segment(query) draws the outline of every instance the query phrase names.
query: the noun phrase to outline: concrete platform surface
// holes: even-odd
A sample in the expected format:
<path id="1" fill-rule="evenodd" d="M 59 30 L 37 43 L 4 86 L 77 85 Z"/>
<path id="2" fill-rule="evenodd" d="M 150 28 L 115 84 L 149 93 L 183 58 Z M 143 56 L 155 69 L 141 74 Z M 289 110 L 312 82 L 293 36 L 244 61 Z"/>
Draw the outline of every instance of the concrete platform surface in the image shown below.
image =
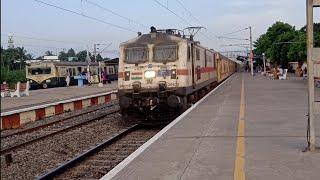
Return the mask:
<path id="1" fill-rule="evenodd" d="M 15 97 L 13 98 L 9 97 L 1 98 L 1 113 L 19 109 L 50 103 L 56 102 L 58 101 L 71 99 L 86 96 L 102 93 L 117 89 L 117 81 L 112 81 L 112 84 L 107 84 L 102 87 L 98 87 L 96 84 L 91 86 L 86 86 L 80 87 L 76 86 L 64 87 L 44 89 L 34 90 L 30 90 L 30 96 L 19 97 L 21 98 Z"/>
<path id="2" fill-rule="evenodd" d="M 248 74 L 235 74 L 212 94 L 205 99 L 200 104 L 143 151 L 136 158 L 130 157 L 124 161 L 132 159 L 128 164 L 122 163 L 102 178 L 105 179 L 142 179 L 163 179 L 167 180 L 174 179 L 190 180 L 199 179 L 224 179 L 228 180 L 235 178 L 267 180 L 274 179 L 284 180 L 289 179 L 313 180 L 319 178 L 320 162 L 320 152 L 301 152 L 306 147 L 307 109 L 307 88 L 304 81 L 292 80 L 272 80 L 263 76 L 252 77 Z M 320 146 L 320 119 L 317 115 L 317 142 Z M 240 103 L 241 99 L 242 77 L 244 84 L 243 103 Z M 316 93 L 319 95 L 319 88 Z"/>

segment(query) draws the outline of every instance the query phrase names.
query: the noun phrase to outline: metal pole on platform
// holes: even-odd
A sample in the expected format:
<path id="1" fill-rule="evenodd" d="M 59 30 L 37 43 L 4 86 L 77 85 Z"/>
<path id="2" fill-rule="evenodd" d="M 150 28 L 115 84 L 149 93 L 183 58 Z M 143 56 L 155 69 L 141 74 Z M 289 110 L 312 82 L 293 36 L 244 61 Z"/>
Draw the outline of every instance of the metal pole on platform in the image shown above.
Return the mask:
<path id="1" fill-rule="evenodd" d="M 253 54 L 252 39 L 252 30 L 251 26 L 249 26 L 250 34 L 250 54 L 249 58 L 250 56 L 251 70 L 251 75 L 253 76 L 254 75 L 253 72 Z"/>
<path id="2" fill-rule="evenodd" d="M 307 10 L 307 60 L 308 80 L 308 107 L 309 105 L 308 111 L 309 125 L 308 129 L 309 133 L 309 139 L 310 137 L 308 144 L 309 148 L 311 151 L 315 150 L 316 146 L 315 134 L 314 111 L 314 105 L 313 107 L 314 99 L 314 73 L 312 53 L 313 51 L 313 22 L 313 10 L 314 0 L 306 0 Z"/>
<path id="3" fill-rule="evenodd" d="M 266 75 L 266 62 L 265 53 L 261 54 L 263 55 L 263 59 L 264 71 L 264 75 Z"/>
<path id="4" fill-rule="evenodd" d="M 102 73 L 101 72 L 102 67 L 101 66 L 101 61 L 97 62 L 99 63 L 99 79 L 98 77 L 99 81 L 98 87 L 99 85 L 99 87 L 103 87 L 103 84 L 101 78 Z"/>

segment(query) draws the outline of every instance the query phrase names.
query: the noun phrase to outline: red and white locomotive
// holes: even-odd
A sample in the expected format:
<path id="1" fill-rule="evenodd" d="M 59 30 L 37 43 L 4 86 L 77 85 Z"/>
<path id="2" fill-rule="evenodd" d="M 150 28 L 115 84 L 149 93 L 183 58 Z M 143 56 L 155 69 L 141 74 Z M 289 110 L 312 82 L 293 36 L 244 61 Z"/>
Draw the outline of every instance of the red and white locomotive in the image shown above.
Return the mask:
<path id="1" fill-rule="evenodd" d="M 132 118 L 151 123 L 159 123 L 185 110 L 191 104 L 208 92 L 217 84 L 235 72 L 236 68 L 236 64 L 220 54 L 214 51 L 201 46 L 199 42 L 193 40 L 193 36 L 188 36 L 182 35 L 176 30 L 171 29 L 163 30 L 156 30 L 153 26 L 150 33 L 146 34 L 139 34 L 139 36 L 120 45 L 120 52 L 118 82 L 118 94 L 121 111 L 123 118 Z"/>

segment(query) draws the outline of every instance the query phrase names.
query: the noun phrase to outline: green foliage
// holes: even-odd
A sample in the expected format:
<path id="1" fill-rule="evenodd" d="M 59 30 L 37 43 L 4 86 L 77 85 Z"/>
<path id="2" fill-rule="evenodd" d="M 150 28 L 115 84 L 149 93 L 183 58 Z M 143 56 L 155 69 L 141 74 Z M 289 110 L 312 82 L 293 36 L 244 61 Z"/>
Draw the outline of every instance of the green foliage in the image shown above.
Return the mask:
<path id="1" fill-rule="evenodd" d="M 286 67 L 289 61 L 305 61 L 307 56 L 306 53 L 306 25 L 299 30 L 295 30 L 295 27 L 283 22 L 277 22 L 270 27 L 269 27 L 266 33 L 260 36 L 254 44 L 255 48 L 254 52 L 259 55 L 265 52 L 266 57 L 276 64 Z M 314 43 L 316 47 L 320 47 L 320 23 L 314 23 Z"/>
<path id="2" fill-rule="evenodd" d="M 82 51 L 78 52 L 76 56 L 78 57 L 78 61 L 83 62 L 85 62 L 86 61 L 87 51 L 83 50 L 85 51 Z"/>
<path id="3" fill-rule="evenodd" d="M 96 56 L 96 61 L 98 62 L 103 60 L 102 56 L 99 54 Z"/>
<path id="4" fill-rule="evenodd" d="M 297 42 L 298 43 L 290 44 L 288 53 L 287 55 L 289 60 L 294 61 L 305 61 L 307 57 L 306 40 L 306 34 L 302 32 L 297 32 L 297 34 L 295 38 L 294 37 L 293 42 Z"/>
<path id="5" fill-rule="evenodd" d="M 63 51 L 61 51 L 60 53 L 59 51 L 58 59 L 62 61 L 68 61 L 68 54 Z"/>
<path id="6" fill-rule="evenodd" d="M 286 23 L 278 22 L 277 22 L 270 27 L 269 27 L 266 33 L 260 36 L 260 37 L 255 43 L 255 48 L 256 48 L 255 52 L 259 54 L 265 53 L 267 58 L 271 59 L 273 63 L 281 64 L 282 66 L 286 66 L 289 60 L 287 54 L 288 53 L 290 44 L 282 43 L 285 42 L 289 42 L 293 39 L 295 38 L 296 34 L 295 28 L 290 25 Z"/>
<path id="7" fill-rule="evenodd" d="M 7 68 L 3 67 L 1 67 L 1 84 L 4 80 L 5 81 L 11 86 L 20 81 L 21 82 L 26 82 L 26 74 L 24 69 L 22 70 L 8 70 Z"/>
<path id="8" fill-rule="evenodd" d="M 48 51 L 45 52 L 45 55 L 48 56 L 53 56 L 54 55 L 53 52 L 48 50 Z"/>
<path id="9" fill-rule="evenodd" d="M 26 81 L 25 64 L 25 60 L 30 60 L 34 58 L 31 54 L 28 54 L 24 47 L 11 48 L 5 49 L 1 46 L 1 82 L 5 81 L 11 85 L 19 81 L 22 82 Z M 87 51 L 80 51 L 80 52 L 76 54 L 76 52 L 71 48 L 70 48 L 67 53 L 61 51 L 58 56 L 61 61 L 68 61 L 68 57 L 78 57 L 78 61 L 80 61 L 85 62 L 86 60 L 87 55 Z M 46 50 L 45 55 L 53 55 L 52 51 L 47 51 Z M 103 59 L 99 53 L 97 56 L 97 60 L 103 60 Z M 95 57 L 93 57 L 90 52 L 89 55 L 92 62 L 94 58 Z M 35 59 L 41 60 L 44 57 L 40 56 Z"/>
<path id="10" fill-rule="evenodd" d="M 76 55 L 75 51 L 73 50 L 75 49 L 70 48 L 67 53 L 68 57 L 75 57 Z"/>

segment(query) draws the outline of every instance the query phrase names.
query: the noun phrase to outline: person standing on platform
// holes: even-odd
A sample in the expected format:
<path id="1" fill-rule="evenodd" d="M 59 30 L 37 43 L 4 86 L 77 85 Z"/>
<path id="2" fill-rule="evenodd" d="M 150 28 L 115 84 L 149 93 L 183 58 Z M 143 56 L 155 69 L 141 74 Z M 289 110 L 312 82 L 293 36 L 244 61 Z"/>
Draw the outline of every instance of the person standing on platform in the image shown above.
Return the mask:
<path id="1" fill-rule="evenodd" d="M 102 80 L 103 84 L 106 84 L 106 72 L 104 70 L 102 73 Z"/>
<path id="2" fill-rule="evenodd" d="M 66 82 L 66 86 L 69 87 L 70 81 L 70 75 L 68 70 L 67 69 L 66 76 L 66 80 L 65 78 Z"/>

